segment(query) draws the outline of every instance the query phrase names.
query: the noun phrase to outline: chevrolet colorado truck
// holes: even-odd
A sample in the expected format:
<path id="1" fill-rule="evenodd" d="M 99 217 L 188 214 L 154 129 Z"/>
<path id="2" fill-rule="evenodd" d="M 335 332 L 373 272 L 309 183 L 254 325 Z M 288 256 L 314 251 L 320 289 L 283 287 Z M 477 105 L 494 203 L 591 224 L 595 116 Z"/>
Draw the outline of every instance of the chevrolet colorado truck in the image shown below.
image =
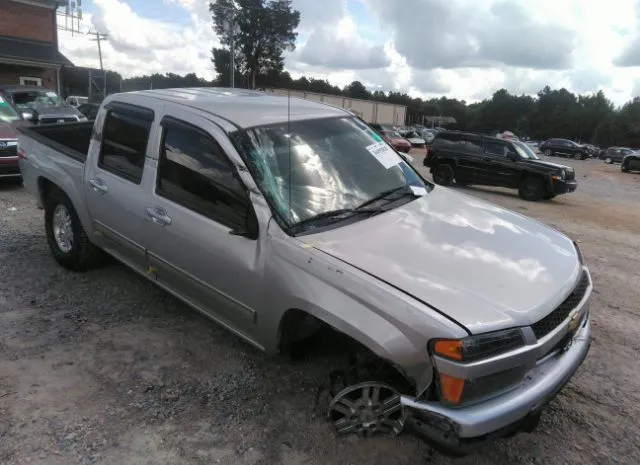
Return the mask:
<path id="1" fill-rule="evenodd" d="M 399 434 L 410 421 L 427 441 L 450 453 L 463 454 L 492 439 L 534 428 L 546 403 L 566 384 L 585 359 L 590 346 L 589 304 L 593 283 L 576 242 L 540 222 L 427 181 L 368 126 L 345 110 L 310 101 L 235 89 L 187 88 L 113 94 L 105 99 L 94 122 L 42 125 L 19 129 L 18 152 L 25 186 L 44 210 L 44 226 L 51 253 L 61 266 L 80 271 L 96 264 L 105 252 L 263 351 L 280 354 L 327 327 L 353 343 L 352 364 L 338 376 L 327 409 L 327 419 L 339 434 Z"/>

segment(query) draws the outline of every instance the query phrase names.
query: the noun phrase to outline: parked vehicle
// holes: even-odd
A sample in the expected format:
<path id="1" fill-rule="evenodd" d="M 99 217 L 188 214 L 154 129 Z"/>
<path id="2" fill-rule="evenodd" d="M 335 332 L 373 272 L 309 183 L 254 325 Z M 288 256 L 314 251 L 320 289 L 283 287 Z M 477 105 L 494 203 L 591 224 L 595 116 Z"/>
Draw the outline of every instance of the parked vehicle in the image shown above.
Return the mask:
<path id="1" fill-rule="evenodd" d="M 636 171 L 640 171 L 640 153 L 636 152 L 632 152 L 634 153 L 627 154 L 623 159 L 621 163 L 621 171 L 624 172 Z"/>
<path id="2" fill-rule="evenodd" d="M 100 105 L 95 103 L 85 103 L 78 106 L 77 109 L 89 120 L 95 120 L 99 110 Z"/>
<path id="3" fill-rule="evenodd" d="M 408 131 L 404 136 L 405 139 L 410 143 L 411 147 L 420 148 L 424 148 L 426 144 L 426 143 L 425 139 L 421 138 L 415 131 Z"/>
<path id="4" fill-rule="evenodd" d="M 632 149 L 623 147 L 609 147 L 600 155 L 600 159 L 604 160 L 608 164 L 617 163 L 621 163 L 625 156 L 633 154 L 635 152 Z"/>
<path id="5" fill-rule="evenodd" d="M 20 112 L 24 118 L 37 124 L 60 123 L 86 121 L 88 119 L 75 108 L 69 105 L 53 91 L 37 86 L 0 86 L 0 95 Z"/>
<path id="6" fill-rule="evenodd" d="M 68 96 L 65 100 L 67 104 L 75 108 L 77 108 L 81 105 L 90 103 L 88 97 L 84 96 Z"/>
<path id="7" fill-rule="evenodd" d="M 587 152 L 589 157 L 593 158 L 595 157 L 599 157 L 600 153 L 602 152 L 600 148 L 594 145 L 590 144 L 584 144 L 584 146 Z"/>
<path id="8" fill-rule="evenodd" d="M 572 192 L 577 188 L 574 169 L 570 167 L 540 160 L 528 145 L 520 141 L 501 139 L 477 134 L 458 132 L 440 132 L 427 149 L 424 165 L 430 168 L 434 180 L 437 184 L 448 186 L 452 184 L 467 185 L 471 184 L 514 188 L 518 189 L 521 198 L 528 200 L 553 199 L 556 195 Z"/>
<path id="9" fill-rule="evenodd" d="M 25 186 L 44 209 L 46 238 L 55 260 L 66 269 L 83 270 L 95 264 L 103 250 L 262 350 L 272 353 L 292 351 L 298 342 L 320 329 L 333 329 L 354 343 L 344 358 L 352 361 L 335 384 L 327 416 L 338 433 L 399 433 L 411 417 L 424 436 L 444 450 L 464 454 L 488 440 L 535 427 L 545 405 L 575 373 L 590 348 L 589 304 L 593 285 L 577 244 L 560 232 L 521 215 L 428 182 L 362 122 L 343 109 L 314 102 L 235 89 L 194 88 L 153 90 L 111 95 L 103 102 L 95 122 L 21 128 L 18 145 Z"/>
<path id="10" fill-rule="evenodd" d="M 395 131 L 385 130 L 379 131 L 379 133 L 385 141 L 391 145 L 394 149 L 400 152 L 408 153 L 412 149 L 410 142 Z"/>
<path id="11" fill-rule="evenodd" d="M 588 151 L 585 147 L 570 140 L 553 138 L 545 141 L 539 146 L 539 150 L 547 156 L 560 156 L 584 160 L 589 157 Z"/>
<path id="12" fill-rule="evenodd" d="M 432 142 L 435 137 L 437 133 L 435 130 L 426 128 L 418 132 L 419 135 L 425 140 L 425 144 L 428 144 Z"/>
<path id="13" fill-rule="evenodd" d="M 0 181 L 7 179 L 19 179 L 21 175 L 20 173 L 17 150 L 17 133 L 16 128 L 27 123 L 16 110 L 13 106 L 11 106 L 0 94 Z"/>

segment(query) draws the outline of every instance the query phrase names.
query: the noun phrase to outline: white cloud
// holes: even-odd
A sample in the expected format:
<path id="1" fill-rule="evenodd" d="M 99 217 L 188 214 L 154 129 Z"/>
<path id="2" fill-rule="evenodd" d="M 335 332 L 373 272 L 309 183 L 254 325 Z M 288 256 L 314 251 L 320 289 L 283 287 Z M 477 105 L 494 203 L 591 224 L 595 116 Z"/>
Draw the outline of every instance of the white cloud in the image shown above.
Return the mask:
<path id="1" fill-rule="evenodd" d="M 102 49 L 104 68 L 120 72 L 124 77 L 155 73 L 173 72 L 180 74 L 194 73 L 207 79 L 213 79 L 215 73 L 210 58 L 210 49 L 218 43 L 210 22 L 202 18 L 202 12 L 208 13 L 208 7 L 203 10 L 201 1 L 191 0 L 175 0 L 190 13 L 190 23 L 188 27 L 169 22 L 148 19 L 139 16 L 125 0 L 93 0 L 93 12 L 85 15 L 83 22 L 83 31 L 92 30 L 109 35 L 108 39 L 102 42 Z M 99 59 L 97 45 L 88 35 L 72 35 L 68 32 L 61 31 L 59 37 L 61 51 L 78 66 L 99 67 Z"/>
<path id="2" fill-rule="evenodd" d="M 513 93 L 534 94 L 544 86 L 565 87 L 574 92 L 594 92 L 601 89 L 619 105 L 637 93 L 640 63 L 640 0 L 608 0 L 604 2 L 586 2 L 579 0 L 405 0 L 293 0 L 293 6 L 301 12 L 297 50 L 286 55 L 286 67 L 293 76 L 324 78 L 341 87 L 356 79 L 373 89 L 405 91 L 415 96 L 429 97 L 444 95 L 471 101 L 486 98 L 503 86 Z M 183 9 L 187 24 L 168 18 L 164 21 L 145 18 L 135 11 L 133 0 L 94 0 L 92 9 L 84 20 L 85 28 L 107 33 L 110 39 L 102 44 L 105 67 L 129 76 L 158 72 L 195 73 L 207 79 L 214 78 L 214 69 L 210 59 L 210 49 L 219 43 L 212 29 L 208 0 L 163 0 L 164 4 Z M 98 67 L 97 45 L 86 37 L 60 32 L 61 51 L 77 64 Z M 363 5 L 367 8 L 367 17 L 360 16 Z"/>

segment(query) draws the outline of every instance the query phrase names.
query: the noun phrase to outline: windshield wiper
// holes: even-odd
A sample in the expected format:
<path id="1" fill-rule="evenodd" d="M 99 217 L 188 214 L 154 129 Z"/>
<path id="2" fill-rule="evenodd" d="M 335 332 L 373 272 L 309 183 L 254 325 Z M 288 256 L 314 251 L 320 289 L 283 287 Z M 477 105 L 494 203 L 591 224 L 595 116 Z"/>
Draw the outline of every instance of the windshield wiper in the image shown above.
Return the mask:
<path id="1" fill-rule="evenodd" d="M 403 185 L 383 192 L 359 205 L 355 210 L 360 210 L 361 208 L 371 204 L 377 201 L 382 200 L 394 194 L 402 194 L 401 197 L 407 195 L 415 196 L 415 195 L 408 185 Z M 378 209 L 375 210 L 378 211 Z"/>
<path id="2" fill-rule="evenodd" d="M 311 225 L 322 220 L 331 219 L 341 220 L 349 218 L 355 215 L 366 213 L 374 213 L 378 212 L 378 209 L 363 209 L 359 207 L 356 209 L 351 209 L 349 208 L 332 210 L 320 213 L 300 221 L 289 227 L 289 232 L 294 232 L 300 230 L 300 228 Z"/>

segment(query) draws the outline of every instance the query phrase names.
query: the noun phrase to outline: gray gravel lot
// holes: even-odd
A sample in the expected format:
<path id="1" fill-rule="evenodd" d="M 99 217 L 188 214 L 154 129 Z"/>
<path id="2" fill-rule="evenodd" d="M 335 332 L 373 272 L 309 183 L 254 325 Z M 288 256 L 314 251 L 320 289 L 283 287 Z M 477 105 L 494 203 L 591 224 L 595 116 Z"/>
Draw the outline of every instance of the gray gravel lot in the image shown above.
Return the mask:
<path id="1" fill-rule="evenodd" d="M 549 406 L 537 431 L 496 443 L 464 459 L 445 458 L 411 435 L 367 440 L 336 438 L 325 421 L 317 393 L 337 355 L 318 351 L 302 362 L 267 357 L 202 317 L 116 262 L 88 273 L 75 274 L 58 267 L 49 254 L 43 230 L 43 213 L 21 187 L 0 185 L 0 464 L 9 464 L 243 464 L 509 464 L 636 464 L 640 463 L 640 285 L 638 259 L 640 248 L 640 175 L 622 174 L 618 165 L 608 166 L 597 160 L 567 161 L 578 173 L 579 191 L 547 202 L 529 203 L 520 200 L 513 191 L 469 187 L 464 191 L 541 220 L 579 240 L 597 286 L 591 308 L 594 342 L 588 359 L 573 380 Z M 416 152 L 417 167 L 423 158 Z"/>

